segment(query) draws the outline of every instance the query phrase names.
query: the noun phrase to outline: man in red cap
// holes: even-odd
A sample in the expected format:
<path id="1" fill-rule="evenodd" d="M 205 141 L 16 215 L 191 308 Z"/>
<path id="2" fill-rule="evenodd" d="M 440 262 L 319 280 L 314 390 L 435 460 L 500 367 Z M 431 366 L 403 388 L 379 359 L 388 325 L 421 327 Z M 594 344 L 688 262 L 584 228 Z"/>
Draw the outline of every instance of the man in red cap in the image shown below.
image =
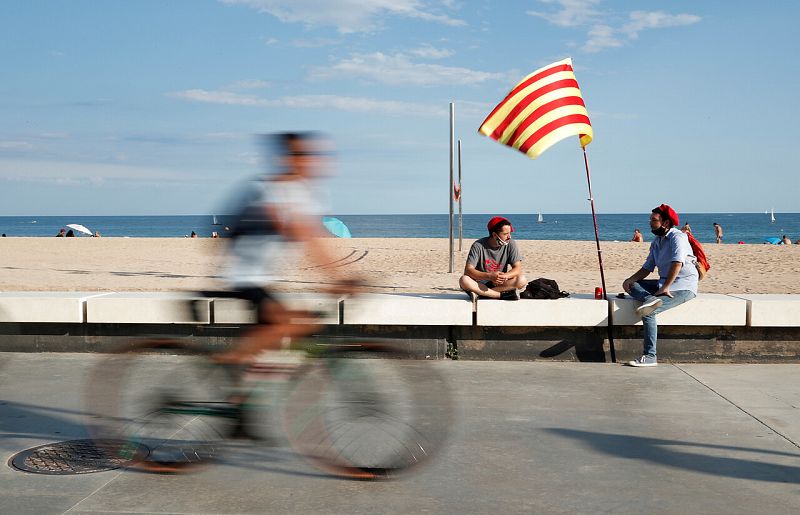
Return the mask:
<path id="1" fill-rule="evenodd" d="M 639 359 L 629 362 L 629 366 L 644 367 L 657 365 L 656 349 L 657 333 L 656 314 L 693 299 L 697 295 L 698 279 L 698 272 L 695 265 L 696 260 L 686 234 L 677 229 L 679 222 L 678 214 L 668 205 L 663 204 L 652 210 L 650 218 L 650 229 L 656 237 L 651 243 L 648 256 L 643 266 L 635 273 L 623 282 L 623 289 L 633 297 L 643 303 L 635 310 L 642 318 L 644 329 L 643 355 Z M 658 268 L 659 280 L 645 280 L 646 277 Z"/>
<path id="2" fill-rule="evenodd" d="M 476 295 L 484 297 L 508 300 L 519 300 L 518 290 L 524 289 L 527 284 L 527 280 L 523 274 L 522 263 L 522 256 L 515 242 L 511 238 L 513 228 L 509 220 L 503 217 L 495 216 L 486 224 L 489 235 L 474 242 L 471 247 L 466 262 L 464 272 L 459 281 L 460 287 L 474 299 Z"/>

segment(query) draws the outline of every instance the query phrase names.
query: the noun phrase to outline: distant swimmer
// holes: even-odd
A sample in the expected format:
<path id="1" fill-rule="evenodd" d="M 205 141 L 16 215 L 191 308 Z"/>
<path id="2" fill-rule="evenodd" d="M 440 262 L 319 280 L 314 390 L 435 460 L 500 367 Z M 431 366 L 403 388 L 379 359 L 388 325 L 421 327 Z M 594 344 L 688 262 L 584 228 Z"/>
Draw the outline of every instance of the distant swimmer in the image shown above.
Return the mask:
<path id="1" fill-rule="evenodd" d="M 642 233 L 641 234 L 640 229 L 636 228 L 634 231 L 633 238 L 629 241 L 638 242 L 642 242 L 644 241 Z"/>
<path id="2" fill-rule="evenodd" d="M 718 244 L 722 243 L 723 235 L 723 230 L 721 226 L 718 223 L 714 222 L 713 224 L 715 232 L 716 239 L 716 243 Z"/>

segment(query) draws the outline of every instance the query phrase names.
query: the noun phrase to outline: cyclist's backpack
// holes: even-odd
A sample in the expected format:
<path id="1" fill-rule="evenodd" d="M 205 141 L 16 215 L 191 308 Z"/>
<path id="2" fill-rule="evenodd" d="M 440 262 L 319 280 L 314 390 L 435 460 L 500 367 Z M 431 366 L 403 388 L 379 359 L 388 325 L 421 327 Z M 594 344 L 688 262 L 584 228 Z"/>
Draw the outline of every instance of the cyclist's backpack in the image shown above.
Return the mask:
<path id="1" fill-rule="evenodd" d="M 691 247 L 696 260 L 695 265 L 698 270 L 699 280 L 702 280 L 705 276 L 708 270 L 710 270 L 710 266 L 701 244 L 691 233 L 686 233 Z"/>
<path id="2" fill-rule="evenodd" d="M 551 279 L 539 278 L 528 283 L 525 290 L 521 293 L 520 297 L 524 299 L 557 299 L 570 296 L 567 292 L 560 290 L 556 281 Z"/>
<path id="3" fill-rule="evenodd" d="M 250 179 L 246 184 L 233 198 L 231 205 L 232 214 L 229 228 L 231 237 L 235 238 L 243 236 L 262 236 L 276 234 L 275 222 L 265 208 L 264 203 L 265 190 L 268 186 L 268 182 L 259 177 Z"/>

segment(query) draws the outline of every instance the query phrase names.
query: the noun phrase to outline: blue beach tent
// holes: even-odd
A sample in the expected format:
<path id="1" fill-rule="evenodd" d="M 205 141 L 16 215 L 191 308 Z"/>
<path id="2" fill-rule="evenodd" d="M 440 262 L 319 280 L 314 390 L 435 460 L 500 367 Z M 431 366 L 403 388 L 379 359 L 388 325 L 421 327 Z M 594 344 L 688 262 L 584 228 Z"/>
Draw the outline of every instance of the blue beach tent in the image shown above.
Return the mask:
<path id="1" fill-rule="evenodd" d="M 765 243 L 773 244 L 774 245 L 778 245 L 782 241 L 781 238 L 775 237 L 765 237 L 764 239 Z"/>
<path id="2" fill-rule="evenodd" d="M 326 229 L 332 234 L 337 237 L 344 238 L 351 238 L 352 236 L 349 229 L 342 221 L 337 218 L 333 217 L 323 217 L 323 224 Z"/>

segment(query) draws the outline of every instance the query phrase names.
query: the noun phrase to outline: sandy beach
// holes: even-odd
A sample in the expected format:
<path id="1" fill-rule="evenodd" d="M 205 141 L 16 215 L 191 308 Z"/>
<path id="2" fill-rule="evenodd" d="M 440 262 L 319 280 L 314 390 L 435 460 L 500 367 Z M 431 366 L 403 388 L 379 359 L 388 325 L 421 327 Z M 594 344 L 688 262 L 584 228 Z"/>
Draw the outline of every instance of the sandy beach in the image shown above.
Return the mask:
<path id="1" fill-rule="evenodd" d="M 0 291 L 174 291 L 221 288 L 221 284 L 216 277 L 223 261 L 224 239 L 155 238 L 52 238 L 1 238 L 0 244 Z M 286 291 L 313 291 L 325 282 L 331 268 L 366 279 L 372 292 L 438 293 L 459 292 L 457 284 L 471 241 L 464 240 L 461 252 L 455 240 L 454 273 L 449 273 L 449 243 L 447 239 L 416 239 L 358 238 L 354 239 L 326 239 L 322 241 L 330 250 L 331 262 L 324 267 L 302 262 L 288 270 L 278 289 Z M 705 250 L 713 267 L 701 284 L 700 291 L 710 293 L 800 293 L 800 246 L 705 244 Z M 543 277 L 555 279 L 564 290 L 587 294 L 601 284 L 595 242 L 519 240 L 528 279 Z M 648 243 L 601 242 L 607 289 L 611 294 L 621 291 L 621 282 L 642 264 L 647 254 Z"/>

